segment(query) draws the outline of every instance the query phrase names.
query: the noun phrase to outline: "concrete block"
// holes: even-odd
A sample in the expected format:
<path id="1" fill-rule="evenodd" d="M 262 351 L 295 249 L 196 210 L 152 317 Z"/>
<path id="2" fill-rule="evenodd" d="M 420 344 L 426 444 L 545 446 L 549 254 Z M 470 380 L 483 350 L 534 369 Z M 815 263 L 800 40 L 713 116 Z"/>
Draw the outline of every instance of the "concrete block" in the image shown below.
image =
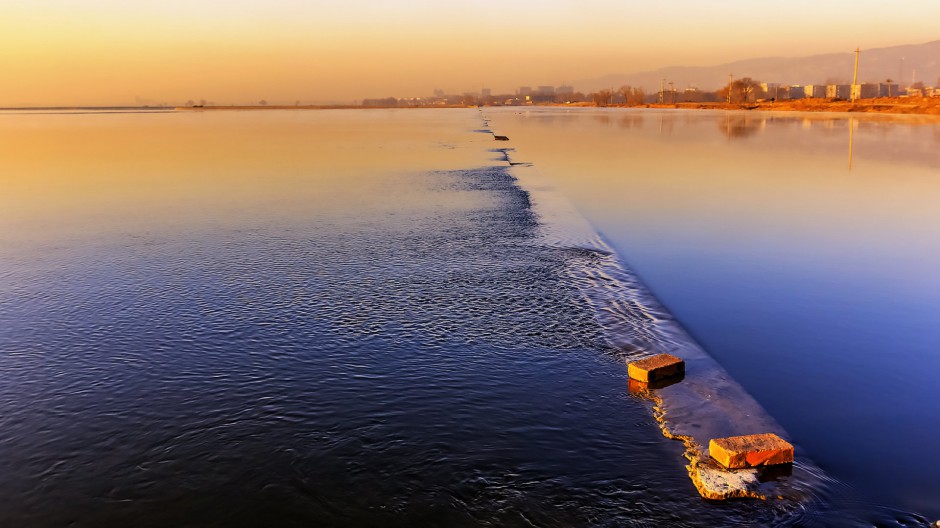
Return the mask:
<path id="1" fill-rule="evenodd" d="M 629 377 L 638 381 L 648 383 L 653 382 L 674 376 L 681 375 L 685 373 L 685 365 L 684 361 L 677 357 L 669 354 L 661 354 L 641 360 L 630 362 L 628 365 L 628 373 Z"/>
<path id="2" fill-rule="evenodd" d="M 712 439 L 709 444 L 709 452 L 712 458 L 724 466 L 733 469 L 778 464 L 791 463 L 794 459 L 794 447 L 774 433 L 750 435 Z"/>
<path id="3" fill-rule="evenodd" d="M 711 463 L 689 468 L 691 478 L 696 488 L 702 497 L 711 500 L 725 500 L 739 498 L 763 498 L 759 491 L 760 484 L 757 471 L 753 469 L 733 471 L 719 467 Z"/>

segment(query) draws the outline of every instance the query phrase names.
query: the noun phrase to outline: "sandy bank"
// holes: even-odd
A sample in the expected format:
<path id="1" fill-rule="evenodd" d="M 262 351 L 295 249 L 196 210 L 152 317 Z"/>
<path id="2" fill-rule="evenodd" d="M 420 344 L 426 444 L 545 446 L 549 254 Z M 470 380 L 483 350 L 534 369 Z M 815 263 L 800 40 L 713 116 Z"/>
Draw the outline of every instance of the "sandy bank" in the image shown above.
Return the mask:
<path id="1" fill-rule="evenodd" d="M 223 106 L 197 106 L 191 107 L 187 106 L 175 107 L 174 110 L 181 111 L 206 111 L 229 110 L 324 110 L 347 109 L 377 109 L 400 108 L 471 108 L 463 105 L 455 105 L 443 106 L 439 105 L 427 106 L 373 106 L 351 105 L 268 105 L 264 106 L 256 105 L 227 105 Z"/>
<path id="2" fill-rule="evenodd" d="M 781 111 L 820 112 L 851 112 L 874 113 L 913 114 L 940 115 L 940 98 L 933 98 L 894 97 L 890 98 L 865 99 L 854 102 L 842 100 L 818 99 L 786 100 L 773 102 L 768 101 L 744 104 L 710 103 L 649 104 L 644 107 L 654 108 L 703 109 Z"/>
<path id="3" fill-rule="evenodd" d="M 797 112 L 829 112 L 940 115 L 940 98 L 891 97 L 887 98 L 866 99 L 855 102 L 842 100 L 820 99 L 787 100 L 779 101 L 765 101 L 745 104 L 716 102 L 690 102 L 670 104 L 660 104 L 654 103 L 640 106 L 608 105 L 613 108 L 635 108 L 733 110 L 784 111 Z M 177 111 L 255 110 L 314 110 L 337 109 L 422 108 L 472 108 L 464 105 L 384 106 L 339 105 L 228 105 L 224 106 L 187 107 L 189 106 L 175 107 Z M 552 103 L 534 105 L 557 107 L 596 107 L 594 103 L 583 102 L 566 104 Z"/>

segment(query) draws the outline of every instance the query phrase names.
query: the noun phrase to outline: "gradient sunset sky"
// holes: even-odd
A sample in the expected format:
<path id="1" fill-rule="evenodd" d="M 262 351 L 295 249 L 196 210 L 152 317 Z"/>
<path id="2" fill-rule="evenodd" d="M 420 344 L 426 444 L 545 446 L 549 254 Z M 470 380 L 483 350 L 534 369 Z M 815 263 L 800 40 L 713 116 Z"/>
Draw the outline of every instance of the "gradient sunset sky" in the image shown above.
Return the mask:
<path id="1" fill-rule="evenodd" d="M 152 103 L 206 99 L 220 104 L 254 102 L 348 102 L 365 97 L 429 95 L 435 87 L 451 92 L 473 91 L 485 86 L 506 94 L 520 85 L 558 84 L 615 73 L 625 73 L 675 65 L 709 65 L 760 56 L 798 56 L 940 40 L 940 2 L 929 0 L 886 0 L 688 1 L 567 0 L 506 2 L 493 0 L 454 2 L 446 0 L 397 2 L 370 0 L 323 1 L 269 0 L 0 0 L 0 106 L 134 104 L 137 97 Z"/>

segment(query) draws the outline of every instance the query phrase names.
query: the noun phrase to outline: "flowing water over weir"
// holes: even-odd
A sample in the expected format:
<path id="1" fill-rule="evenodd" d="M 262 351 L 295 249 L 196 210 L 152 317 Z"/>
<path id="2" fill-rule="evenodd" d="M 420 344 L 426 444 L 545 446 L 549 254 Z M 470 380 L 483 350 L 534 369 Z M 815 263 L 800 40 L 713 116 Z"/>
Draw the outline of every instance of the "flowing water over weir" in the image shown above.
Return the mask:
<path id="1" fill-rule="evenodd" d="M 649 400 L 629 393 L 624 358 L 668 349 L 690 359 L 686 380 L 662 390 L 657 404 L 673 434 L 725 433 L 742 423 L 777 427 L 680 329 L 562 197 L 541 185 L 536 167 L 513 164 L 480 127 L 476 110 L 456 111 L 309 112 L 197 115 L 44 116 L 0 118 L 0 133 L 11 147 L 0 168 L 16 198 L 4 202 L 0 269 L 0 524 L 6 526 L 823 526 L 860 524 L 851 509 L 832 505 L 843 493 L 805 458 L 771 484 L 785 498 L 711 503 L 699 498 L 683 467 L 684 444 L 662 437 Z M 714 402 L 736 401 L 734 411 L 720 405 L 704 419 L 689 406 L 710 394 Z M 77 145 L 52 140 L 81 133 Z"/>
<path id="2" fill-rule="evenodd" d="M 852 515 L 871 517 L 878 525 L 923 526 L 929 522 L 923 516 L 883 507 L 872 514 L 851 489 L 829 477 L 797 448 L 797 458 L 792 466 L 763 468 L 759 470 L 727 471 L 709 458 L 706 445 L 711 438 L 768 432 L 788 436 L 781 426 L 693 340 L 618 257 L 605 241 L 564 196 L 544 180 L 532 163 L 517 160 L 515 148 L 498 149 L 522 188 L 528 190 L 540 220 L 540 238 L 546 245 L 583 250 L 585 258 L 567 269 L 601 324 L 609 351 L 627 362 L 661 353 L 669 353 L 685 359 L 687 366 L 686 375 L 679 381 L 651 390 L 631 383 L 631 392 L 652 402 L 651 411 L 666 437 L 682 441 L 686 448 L 689 475 L 699 488 L 702 475 L 714 474 L 734 480 L 742 474 L 751 485 L 741 485 L 738 496 L 774 501 L 769 507 L 781 515 L 772 524 L 822 525 L 856 525 L 866 522 Z"/>

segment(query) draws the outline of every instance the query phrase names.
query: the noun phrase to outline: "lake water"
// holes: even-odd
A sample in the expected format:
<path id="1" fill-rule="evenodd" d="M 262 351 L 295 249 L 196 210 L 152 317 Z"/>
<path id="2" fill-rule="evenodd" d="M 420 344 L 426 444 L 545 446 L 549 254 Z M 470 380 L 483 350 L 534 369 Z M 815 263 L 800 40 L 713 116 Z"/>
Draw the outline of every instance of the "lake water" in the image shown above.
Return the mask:
<path id="1" fill-rule="evenodd" d="M 772 414 L 816 463 L 871 504 L 940 517 L 940 460 L 933 456 L 940 441 L 940 398 L 935 377 L 940 368 L 940 121 L 934 118 L 695 111 L 520 109 L 488 112 L 494 131 L 511 137 L 514 162 L 532 162 L 542 176 L 569 197 L 653 292 L 716 360 Z"/>
<path id="2" fill-rule="evenodd" d="M 932 315 L 936 316 L 936 223 L 927 223 L 936 194 L 935 127 L 858 122 L 853 172 L 839 174 L 830 146 L 847 144 L 847 127 L 787 122 L 755 126 L 726 114 L 499 112 L 468 110 L 298 111 L 0 115 L 0 526 L 741 526 L 924 525 L 937 484 L 916 479 L 936 472 L 936 462 L 918 448 L 935 445 L 937 407 L 924 382 L 938 360 L 930 357 Z M 610 243 L 717 359 L 785 427 L 804 460 L 782 481 L 797 490 L 818 486 L 802 499 L 713 503 L 700 499 L 685 473 L 682 444 L 662 437 L 647 401 L 628 393 L 623 350 L 597 306 L 597 280 L 584 280 L 602 264 L 631 279 L 602 244 Z M 654 314 L 624 335 L 654 347 L 684 346 L 684 334 L 660 333 L 658 306 L 637 282 L 622 315 Z M 880 283 L 877 273 L 900 263 L 908 282 Z M 799 173 L 807 156 L 833 163 L 822 175 Z M 880 342 L 839 342 L 855 323 Z M 535 163 L 527 172 L 510 167 L 497 147 L 518 148 L 510 157 Z M 872 456 L 886 429 L 902 452 Z M 857 218 L 841 196 L 863 200 L 874 213 Z M 789 346 L 763 347 L 783 320 Z M 810 213 L 828 203 L 837 210 L 822 226 Z M 868 328 L 845 315 L 871 314 L 881 323 Z M 769 278 L 743 259 L 768 258 Z M 748 183 L 764 190 L 767 204 L 752 203 Z M 820 479 L 805 478 L 810 459 L 827 473 Z M 483 117 L 512 141 L 495 143 Z M 568 197 L 591 223 L 563 211 Z M 825 236 L 854 241 L 849 255 Z M 778 135 L 792 144 L 768 159 Z M 878 483 L 887 461 L 894 465 L 890 484 Z M 837 343 L 825 354 L 812 347 L 815 339 Z M 808 295 L 819 310 L 800 310 L 800 295 Z M 793 288 L 788 273 L 813 284 L 814 288 Z M 841 267 L 852 256 L 880 261 Z M 870 152 L 893 152 L 908 161 L 898 162 Z M 819 236 L 804 236 L 781 217 Z"/>

